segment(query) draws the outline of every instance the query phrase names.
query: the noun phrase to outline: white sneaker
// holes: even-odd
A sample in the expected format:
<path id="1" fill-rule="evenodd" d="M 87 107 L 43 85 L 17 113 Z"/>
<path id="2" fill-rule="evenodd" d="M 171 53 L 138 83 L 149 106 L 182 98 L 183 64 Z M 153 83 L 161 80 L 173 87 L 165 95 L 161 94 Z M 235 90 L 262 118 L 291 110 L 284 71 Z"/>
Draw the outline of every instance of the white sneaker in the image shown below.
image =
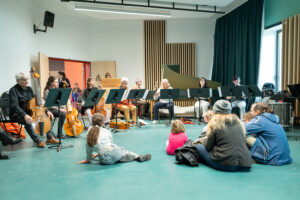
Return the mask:
<path id="1" fill-rule="evenodd" d="M 155 119 L 152 123 L 152 124 L 156 124 L 157 122 Z"/>

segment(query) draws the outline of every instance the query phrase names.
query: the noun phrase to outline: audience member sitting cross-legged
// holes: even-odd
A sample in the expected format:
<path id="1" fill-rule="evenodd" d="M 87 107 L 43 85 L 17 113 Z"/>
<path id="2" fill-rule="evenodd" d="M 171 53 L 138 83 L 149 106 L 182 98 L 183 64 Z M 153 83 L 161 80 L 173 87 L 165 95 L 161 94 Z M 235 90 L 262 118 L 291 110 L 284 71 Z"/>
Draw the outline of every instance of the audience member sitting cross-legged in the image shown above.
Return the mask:
<path id="1" fill-rule="evenodd" d="M 255 117 L 249 122 L 245 124 L 245 126 L 247 133 L 250 137 L 247 137 L 247 145 L 251 148 L 250 152 L 254 160 L 259 163 L 271 165 L 284 165 L 289 164 L 293 161 L 290 156 L 290 150 L 286 134 L 283 128 L 280 124 L 280 120 L 278 116 L 273 114 L 269 108 L 267 104 L 261 103 L 254 103 L 251 108 L 251 112 Z"/>
<path id="2" fill-rule="evenodd" d="M 207 133 L 207 141 L 205 145 L 200 144 L 196 144 L 195 146 L 200 157 L 202 162 L 215 169 L 225 171 L 249 171 L 252 165 L 251 161 L 251 157 L 245 142 L 245 129 L 242 123 L 239 118 L 235 115 L 231 114 L 231 107 L 230 102 L 224 100 L 220 100 L 215 103 L 213 110 L 215 115 L 208 124 Z"/>

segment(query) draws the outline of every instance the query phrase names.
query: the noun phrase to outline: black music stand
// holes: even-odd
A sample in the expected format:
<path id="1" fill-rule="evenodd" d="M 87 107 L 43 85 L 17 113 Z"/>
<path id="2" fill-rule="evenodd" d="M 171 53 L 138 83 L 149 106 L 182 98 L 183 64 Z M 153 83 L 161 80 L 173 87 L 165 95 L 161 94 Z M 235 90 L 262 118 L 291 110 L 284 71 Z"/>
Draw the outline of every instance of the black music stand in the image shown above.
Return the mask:
<path id="1" fill-rule="evenodd" d="M 103 90 L 93 89 L 90 93 L 85 102 L 83 106 L 84 107 L 90 107 L 95 106 L 95 112 L 97 112 L 97 107 L 96 107 L 102 97 L 106 91 L 107 90 Z"/>
<path id="2" fill-rule="evenodd" d="M 58 88 L 56 89 L 50 89 L 45 103 L 45 107 L 59 106 L 58 107 L 58 116 L 60 116 L 60 106 L 66 105 L 70 96 L 71 90 L 71 88 Z M 64 148 L 69 148 L 74 146 L 72 145 L 67 145 L 63 146 L 61 142 L 61 139 L 62 133 L 57 135 L 59 135 L 59 142 L 57 145 L 53 145 L 48 148 L 53 149 L 57 149 L 57 152 L 59 152 Z M 59 129 L 59 124 L 58 126 L 58 131 Z"/>
<path id="3" fill-rule="evenodd" d="M 110 90 L 107 96 L 105 104 L 116 104 L 121 102 L 124 97 L 125 93 L 125 89 L 110 89 Z M 118 132 L 117 113 L 117 109 L 118 108 L 114 109 L 114 113 L 116 120 L 116 125 L 113 130 L 113 134 L 114 133 Z"/>
<path id="4" fill-rule="evenodd" d="M 243 93 L 241 86 L 220 86 L 222 87 L 218 87 L 219 95 L 221 97 L 225 98 L 229 96 L 237 98 L 241 98 L 240 97 L 244 96 Z M 232 103 L 232 98 L 231 101 Z"/>
<path id="5" fill-rule="evenodd" d="M 92 89 L 85 102 L 84 101 L 84 105 L 81 107 L 93 107 L 94 105 L 95 109 L 95 114 L 97 111 L 97 105 L 104 94 L 106 90 L 99 90 L 95 88 L 96 89 Z M 85 127 L 86 128 L 83 117 L 82 118 L 82 114 L 81 116 Z"/>
<path id="6" fill-rule="evenodd" d="M 129 92 L 128 96 L 127 97 L 128 100 L 134 100 L 143 99 L 146 91 L 146 89 L 131 89 Z M 139 120 L 137 112 L 138 112 L 138 109 L 136 108 L 137 123 L 139 128 L 141 128 L 141 126 L 138 122 Z"/>
<path id="7" fill-rule="evenodd" d="M 169 105 L 170 103 L 172 98 L 173 99 L 180 99 L 180 90 L 178 89 L 161 89 L 160 92 L 160 99 L 168 99 Z M 169 113 L 170 115 L 170 120 L 168 124 L 165 124 L 168 126 L 172 120 L 171 115 L 171 113 Z M 173 116 L 175 119 L 174 107 L 173 105 L 173 110 L 174 116 Z"/>
<path id="8" fill-rule="evenodd" d="M 154 100 L 154 96 L 156 92 L 156 91 L 147 90 L 145 93 L 147 95 L 142 99 L 149 100 Z"/>
<path id="9" fill-rule="evenodd" d="M 300 84 L 296 84 L 292 85 L 288 85 L 288 89 L 289 88 L 291 93 L 293 97 L 300 99 Z"/>
<path id="10" fill-rule="evenodd" d="M 191 98 L 193 98 L 197 100 L 199 105 L 199 115 L 200 113 L 200 104 L 201 98 L 205 98 L 207 99 L 212 97 L 212 89 L 210 88 L 192 88 L 188 89 L 190 99 Z M 195 104 L 194 106 L 194 120 L 195 118 Z M 200 120 L 200 115 L 199 118 Z"/>
<path id="11" fill-rule="evenodd" d="M 261 97 L 262 96 L 262 92 L 261 91 L 258 87 L 257 85 L 249 85 L 247 86 L 250 93 L 252 97 Z"/>

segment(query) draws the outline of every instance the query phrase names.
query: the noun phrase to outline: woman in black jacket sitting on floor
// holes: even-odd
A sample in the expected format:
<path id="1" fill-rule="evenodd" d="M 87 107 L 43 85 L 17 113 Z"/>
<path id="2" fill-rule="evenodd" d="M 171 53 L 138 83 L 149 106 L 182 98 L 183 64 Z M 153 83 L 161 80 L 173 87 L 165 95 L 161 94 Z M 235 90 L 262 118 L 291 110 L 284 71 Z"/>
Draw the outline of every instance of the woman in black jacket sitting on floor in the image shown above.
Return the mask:
<path id="1" fill-rule="evenodd" d="M 245 135 L 246 131 L 242 123 L 239 118 L 235 115 L 231 114 L 231 106 L 229 102 L 225 100 L 219 100 L 214 105 L 213 109 L 216 114 L 211 120 L 208 125 L 207 136 L 207 141 L 205 145 L 200 144 L 196 144 L 197 151 L 202 161 L 209 166 L 215 169 L 225 171 L 249 171 L 251 167 L 252 162 L 251 157 L 245 142 Z"/>

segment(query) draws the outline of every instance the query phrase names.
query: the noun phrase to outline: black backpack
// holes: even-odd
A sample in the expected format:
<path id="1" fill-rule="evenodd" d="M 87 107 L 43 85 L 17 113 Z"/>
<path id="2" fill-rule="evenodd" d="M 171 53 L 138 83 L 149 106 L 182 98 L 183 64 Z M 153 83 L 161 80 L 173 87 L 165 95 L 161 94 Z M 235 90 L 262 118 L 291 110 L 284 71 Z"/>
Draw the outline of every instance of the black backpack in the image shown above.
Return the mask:
<path id="1" fill-rule="evenodd" d="M 191 166 L 198 166 L 200 156 L 199 158 L 199 156 L 197 152 L 197 150 L 192 144 L 192 140 L 188 140 L 183 146 L 175 150 L 175 154 L 176 164 L 183 164 Z"/>

